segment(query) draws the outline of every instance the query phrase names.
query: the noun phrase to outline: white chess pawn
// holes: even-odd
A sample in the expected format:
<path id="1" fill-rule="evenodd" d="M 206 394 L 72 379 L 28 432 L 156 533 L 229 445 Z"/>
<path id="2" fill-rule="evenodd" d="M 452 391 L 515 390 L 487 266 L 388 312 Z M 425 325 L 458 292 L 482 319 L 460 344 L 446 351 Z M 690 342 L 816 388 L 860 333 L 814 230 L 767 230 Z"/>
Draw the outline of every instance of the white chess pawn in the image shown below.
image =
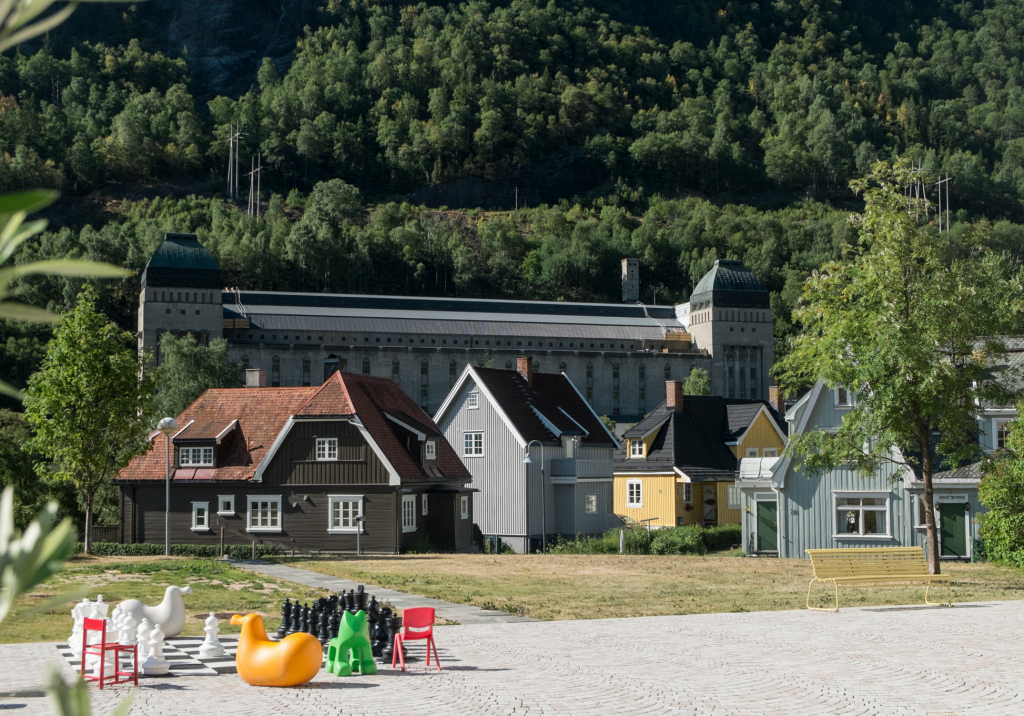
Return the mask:
<path id="1" fill-rule="evenodd" d="M 138 657 L 140 664 L 145 660 L 149 653 L 149 635 L 152 631 L 152 627 L 147 619 L 143 617 L 137 629 L 136 636 L 138 647 Z"/>
<path id="2" fill-rule="evenodd" d="M 148 642 L 149 647 L 147 656 L 142 665 L 141 671 L 144 676 L 153 676 L 166 675 L 169 671 L 169 665 L 163 654 L 164 642 L 165 635 L 158 623 L 154 629 L 150 632 Z"/>
<path id="3" fill-rule="evenodd" d="M 86 615 L 88 619 L 105 621 L 104 606 L 101 602 L 97 601 L 90 604 L 90 612 Z M 88 631 L 86 642 L 89 647 L 97 645 L 102 641 L 102 634 L 98 631 Z M 94 654 L 90 654 L 84 660 L 86 668 L 91 668 L 96 667 L 98 675 L 98 668 L 99 658 Z M 104 623 L 105 628 L 107 623 Z"/>
<path id="4" fill-rule="evenodd" d="M 83 623 L 85 616 L 91 612 L 91 603 L 87 598 L 83 598 L 83 600 L 72 609 L 71 615 L 73 619 L 73 630 L 71 635 L 68 640 L 68 644 L 75 656 L 81 658 L 82 643 Z"/>
<path id="5" fill-rule="evenodd" d="M 206 637 L 199 650 L 199 656 L 203 658 L 214 658 L 224 656 L 225 650 L 218 638 L 219 630 L 219 621 L 216 617 L 214 612 L 210 612 L 209 616 L 206 620 L 204 630 L 206 633 Z"/>
<path id="6" fill-rule="evenodd" d="M 125 612 L 121 621 L 121 629 L 118 638 L 119 644 L 130 647 L 136 643 L 136 622 L 133 616 L 130 612 Z M 131 656 L 125 655 L 126 664 L 129 668 Z"/>

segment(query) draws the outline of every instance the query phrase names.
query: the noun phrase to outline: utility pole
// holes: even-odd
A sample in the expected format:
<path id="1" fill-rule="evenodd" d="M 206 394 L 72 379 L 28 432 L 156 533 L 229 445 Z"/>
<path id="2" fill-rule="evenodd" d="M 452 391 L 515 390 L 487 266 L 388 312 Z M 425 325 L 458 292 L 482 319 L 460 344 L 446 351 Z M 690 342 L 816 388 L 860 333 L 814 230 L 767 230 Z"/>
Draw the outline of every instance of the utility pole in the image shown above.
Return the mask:
<path id="1" fill-rule="evenodd" d="M 229 126 L 229 134 L 228 138 L 229 150 L 227 180 L 227 192 L 226 196 L 229 201 L 232 197 L 233 168 L 234 152 L 234 126 L 232 122 Z"/>
<path id="2" fill-rule="evenodd" d="M 247 174 L 250 183 L 249 192 L 249 202 L 247 212 L 248 215 L 258 218 L 260 213 L 260 180 L 262 168 L 261 159 L 261 154 L 251 158 L 251 171 Z"/>

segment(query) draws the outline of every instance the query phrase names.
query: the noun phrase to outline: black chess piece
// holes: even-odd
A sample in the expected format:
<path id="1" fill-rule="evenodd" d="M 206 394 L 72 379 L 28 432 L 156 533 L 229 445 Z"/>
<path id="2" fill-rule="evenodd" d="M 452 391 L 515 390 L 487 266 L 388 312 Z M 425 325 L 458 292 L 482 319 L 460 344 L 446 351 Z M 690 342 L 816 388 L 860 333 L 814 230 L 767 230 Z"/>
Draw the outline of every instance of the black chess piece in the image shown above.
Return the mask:
<path id="1" fill-rule="evenodd" d="M 330 616 L 326 609 L 319 613 L 319 628 L 318 639 L 323 647 L 326 648 L 331 638 L 329 622 Z"/>
<path id="2" fill-rule="evenodd" d="M 364 585 L 359 585 L 355 596 L 356 602 L 355 609 L 366 611 L 369 594 L 364 589 Z"/>
<path id="3" fill-rule="evenodd" d="M 319 630 L 320 611 L 317 604 L 314 602 L 310 610 L 309 629 L 309 633 L 314 636 L 318 636 Z"/>
<path id="4" fill-rule="evenodd" d="M 355 590 L 352 590 L 344 594 L 345 602 L 345 606 L 346 610 L 350 611 L 355 611 Z"/>
<path id="5" fill-rule="evenodd" d="M 329 624 L 330 638 L 333 639 L 338 637 L 340 626 L 340 617 L 338 611 L 331 611 L 329 614 Z"/>
<path id="6" fill-rule="evenodd" d="M 288 629 L 291 623 L 292 606 L 289 599 L 286 598 L 285 602 L 282 606 L 281 612 L 282 616 L 282 621 L 277 631 L 277 635 L 278 639 L 283 639 L 288 632 Z"/>
<path id="7" fill-rule="evenodd" d="M 309 626 L 310 610 L 308 603 L 304 603 L 301 612 L 301 618 L 300 631 L 308 634 L 310 630 Z"/>
<path id="8" fill-rule="evenodd" d="M 287 634 L 292 634 L 300 631 L 301 621 L 301 606 L 298 600 L 292 605 L 291 612 L 291 621 L 288 629 Z"/>
<path id="9" fill-rule="evenodd" d="M 374 596 L 371 596 L 366 610 L 368 615 L 368 618 L 372 618 L 374 621 L 379 615 L 379 604 L 376 600 Z"/>

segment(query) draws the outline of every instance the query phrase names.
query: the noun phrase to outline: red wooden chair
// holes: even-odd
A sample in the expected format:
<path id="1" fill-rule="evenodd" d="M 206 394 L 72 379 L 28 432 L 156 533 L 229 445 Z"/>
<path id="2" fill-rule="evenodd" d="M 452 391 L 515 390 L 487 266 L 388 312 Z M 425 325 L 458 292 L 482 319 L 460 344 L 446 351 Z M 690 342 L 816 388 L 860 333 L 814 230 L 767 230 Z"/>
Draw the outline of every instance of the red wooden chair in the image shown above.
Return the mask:
<path id="1" fill-rule="evenodd" d="M 116 684 L 133 681 L 134 685 L 138 686 L 138 650 L 137 645 L 126 645 L 106 642 L 106 619 L 97 619 L 85 618 L 83 626 L 83 645 L 81 661 L 81 675 L 84 680 L 91 680 L 98 681 L 101 691 L 105 683 Z M 85 674 L 87 655 L 99 656 L 99 676 Z M 120 671 L 120 658 L 122 653 L 132 656 L 132 672 Z M 113 675 L 105 675 L 106 656 L 110 652 L 114 652 L 115 664 Z M 101 639 L 99 644 L 88 645 L 88 636 L 90 631 L 97 631 L 101 633 Z M 121 675 L 126 678 L 120 679 Z"/>
<path id="2" fill-rule="evenodd" d="M 402 670 L 405 671 L 405 664 L 402 646 L 405 641 L 416 640 L 427 640 L 427 652 L 426 665 L 430 666 L 430 652 L 433 647 L 434 657 L 439 671 L 441 668 L 433 636 L 433 626 L 435 619 L 435 608 L 423 607 L 405 609 L 402 614 L 403 624 L 403 632 L 394 634 L 394 650 L 392 662 L 392 668 L 394 668 L 396 660 L 400 660 Z"/>

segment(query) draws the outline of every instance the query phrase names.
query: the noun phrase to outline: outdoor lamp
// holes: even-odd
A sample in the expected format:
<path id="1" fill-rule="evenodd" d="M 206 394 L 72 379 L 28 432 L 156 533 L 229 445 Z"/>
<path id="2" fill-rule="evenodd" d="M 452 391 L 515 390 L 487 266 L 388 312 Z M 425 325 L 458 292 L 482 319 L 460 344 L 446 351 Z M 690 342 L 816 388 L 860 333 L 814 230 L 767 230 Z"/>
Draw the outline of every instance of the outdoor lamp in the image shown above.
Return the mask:
<path id="1" fill-rule="evenodd" d="M 357 556 L 361 556 L 361 533 L 363 524 L 366 518 L 363 514 L 359 514 L 354 518 L 357 524 Z"/>
<path id="2" fill-rule="evenodd" d="M 157 429 L 166 437 L 165 448 L 165 556 L 170 556 L 169 523 L 169 510 L 170 494 L 169 490 L 170 482 L 170 456 L 169 452 L 171 439 L 171 434 L 178 430 L 178 425 L 175 419 L 171 417 L 165 417 L 158 422 Z"/>

